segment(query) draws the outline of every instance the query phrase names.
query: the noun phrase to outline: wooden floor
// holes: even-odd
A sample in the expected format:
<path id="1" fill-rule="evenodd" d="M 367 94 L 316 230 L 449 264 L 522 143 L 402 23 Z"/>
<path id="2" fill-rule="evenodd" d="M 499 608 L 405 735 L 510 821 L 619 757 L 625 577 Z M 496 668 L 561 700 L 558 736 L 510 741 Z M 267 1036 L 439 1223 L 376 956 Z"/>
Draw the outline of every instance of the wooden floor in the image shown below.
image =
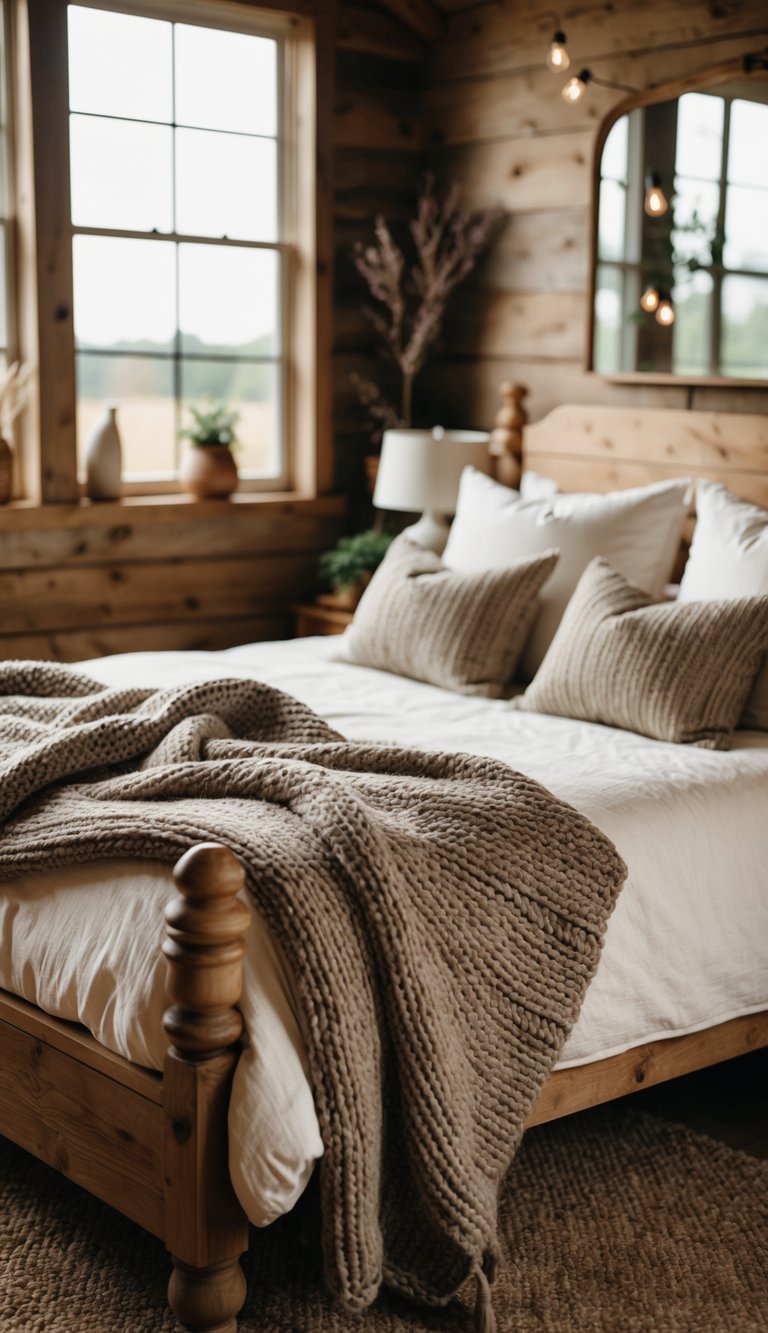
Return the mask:
<path id="1" fill-rule="evenodd" d="M 753 1156 L 768 1161 L 768 1047 L 723 1064 L 697 1072 L 633 1095 L 625 1100 L 628 1105 L 685 1125 Z"/>

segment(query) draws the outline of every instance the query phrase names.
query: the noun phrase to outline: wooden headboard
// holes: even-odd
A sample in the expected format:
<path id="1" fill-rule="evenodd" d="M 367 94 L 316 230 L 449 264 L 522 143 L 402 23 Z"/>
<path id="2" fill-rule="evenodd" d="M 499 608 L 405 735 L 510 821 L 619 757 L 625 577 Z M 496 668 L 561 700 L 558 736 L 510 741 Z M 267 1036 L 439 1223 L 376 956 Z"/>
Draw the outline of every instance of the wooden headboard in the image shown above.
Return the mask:
<path id="1" fill-rule="evenodd" d="M 523 465 L 553 479 L 563 490 L 603 492 L 651 483 L 679 476 L 705 477 L 722 483 L 739 496 L 768 509 L 768 415 L 608 406 L 562 405 L 534 424 L 526 424 L 524 401 L 527 391 L 522 385 L 503 384 L 500 390 L 504 403 L 497 416 L 491 444 L 496 474 L 503 483 L 516 487 Z"/>
<path id="2" fill-rule="evenodd" d="M 704 477 L 719 481 L 741 497 L 768 508 L 768 416 L 714 412 L 573 405 L 558 407 L 542 420 L 526 428 L 523 441 L 524 465 L 551 477 L 563 490 L 603 492 L 681 476 Z"/>

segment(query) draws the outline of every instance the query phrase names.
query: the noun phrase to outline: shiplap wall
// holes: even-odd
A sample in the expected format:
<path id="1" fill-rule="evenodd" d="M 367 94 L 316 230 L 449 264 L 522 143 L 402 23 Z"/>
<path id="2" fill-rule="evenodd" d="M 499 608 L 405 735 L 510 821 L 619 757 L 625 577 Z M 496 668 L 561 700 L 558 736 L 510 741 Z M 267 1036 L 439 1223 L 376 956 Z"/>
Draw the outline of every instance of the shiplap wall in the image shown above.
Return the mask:
<path id="1" fill-rule="evenodd" d="M 623 94 L 592 85 L 579 105 L 567 106 L 558 93 L 564 79 L 545 68 L 544 59 L 553 28 L 553 17 L 525 0 L 497 0 L 447 15 L 443 36 L 431 45 L 424 91 L 424 134 L 438 178 L 461 182 L 468 207 L 500 206 L 510 215 L 494 250 L 455 298 L 443 355 L 426 370 L 424 388 L 433 411 L 445 424 L 483 426 L 492 421 L 498 382 L 511 377 L 530 385 L 529 411 L 534 420 L 562 402 L 601 402 L 758 412 L 768 410 L 767 390 L 612 385 L 584 372 L 587 311 L 590 194 L 595 127 Z M 620 3 L 586 2 L 555 7 L 568 38 L 573 72 L 586 66 L 603 79 L 639 88 L 667 82 L 742 53 L 764 48 L 768 39 L 767 0 L 624 0 Z"/>

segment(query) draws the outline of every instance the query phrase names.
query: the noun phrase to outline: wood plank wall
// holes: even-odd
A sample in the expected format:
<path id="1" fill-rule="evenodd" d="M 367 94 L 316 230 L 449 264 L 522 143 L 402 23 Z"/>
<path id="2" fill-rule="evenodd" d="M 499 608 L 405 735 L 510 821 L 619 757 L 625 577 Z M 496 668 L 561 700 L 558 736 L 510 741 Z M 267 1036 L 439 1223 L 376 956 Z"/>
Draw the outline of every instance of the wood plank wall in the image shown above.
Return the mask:
<path id="1" fill-rule="evenodd" d="M 364 493 L 363 457 L 371 451 L 369 428 L 350 376 L 377 380 L 384 391 L 396 396 L 397 378 L 390 364 L 379 354 L 378 340 L 361 310 L 368 293 L 350 258 L 353 243 L 372 237 L 376 213 L 382 213 L 390 223 L 402 223 L 412 214 L 420 176 L 427 167 L 422 98 L 427 44 L 393 16 L 369 6 L 347 3 L 340 10 L 334 126 L 335 148 L 335 295 L 334 402 L 337 487 L 355 496 Z"/>
<path id="2" fill-rule="evenodd" d="M 0 539 L 0 658 L 23 657 L 70 661 L 112 653 L 171 648 L 219 649 L 258 639 L 282 637 L 292 632 L 291 603 L 314 587 L 317 552 L 333 544 L 341 523 L 342 501 L 331 497 L 314 500 L 257 503 L 169 501 L 152 505 L 124 502 L 96 505 L 51 505 L 40 511 L 20 508 L 4 511 Z"/>
<path id="3" fill-rule="evenodd" d="M 426 370 L 424 387 L 435 414 L 446 424 L 483 427 L 493 420 L 498 382 L 511 377 L 530 385 L 529 411 L 534 420 L 562 402 L 600 402 L 756 412 L 768 410 L 768 390 L 612 385 L 583 371 L 586 335 L 591 174 L 596 126 L 623 94 L 592 85 L 578 106 L 566 106 L 558 92 L 563 79 L 545 68 L 544 59 L 553 28 L 552 16 L 524 0 L 496 0 L 447 15 L 444 36 L 431 46 L 424 98 L 425 131 L 433 167 L 440 180 L 459 180 L 468 206 L 502 206 L 510 216 L 492 253 L 457 295 L 442 357 Z M 640 88 L 665 82 L 766 45 L 768 9 L 764 0 L 622 0 L 622 4 L 582 0 L 556 8 L 566 34 L 574 72 L 586 65 L 603 79 Z"/>
<path id="4" fill-rule="evenodd" d="M 428 43 L 374 0 L 346 0 L 339 11 L 333 108 L 335 299 L 333 375 L 336 491 L 360 493 L 369 433 L 349 377 L 353 372 L 395 386 L 359 308 L 365 291 L 348 257 L 352 243 L 369 235 L 377 211 L 396 221 L 410 217 L 420 174 L 430 165 L 441 183 L 460 181 L 468 207 L 503 206 L 510 218 L 494 249 L 459 294 L 443 351 L 417 384 L 416 413 L 452 425 L 486 426 L 494 419 L 499 381 L 512 377 L 530 385 L 532 418 L 567 400 L 757 411 L 768 409 L 767 391 L 614 386 L 583 373 L 591 161 L 596 125 L 619 95 L 593 86 L 579 108 L 566 108 L 558 94 L 559 81 L 542 66 L 552 22 L 521 0 L 455 7 L 444 2 L 444 31 Z M 166 505 L 142 519 L 128 507 L 94 507 L 92 514 L 62 505 L 39 521 L 24 513 L 0 534 L 0 656 L 37 655 L 65 660 L 134 648 L 217 647 L 290 631 L 290 603 L 312 592 L 317 552 L 334 541 L 342 521 L 342 505 L 324 501 L 182 510 Z M 666 80 L 756 46 L 768 31 L 764 0 L 629 0 L 621 4 L 587 2 L 560 9 L 575 67 L 586 63 L 604 78 L 637 86 Z"/>

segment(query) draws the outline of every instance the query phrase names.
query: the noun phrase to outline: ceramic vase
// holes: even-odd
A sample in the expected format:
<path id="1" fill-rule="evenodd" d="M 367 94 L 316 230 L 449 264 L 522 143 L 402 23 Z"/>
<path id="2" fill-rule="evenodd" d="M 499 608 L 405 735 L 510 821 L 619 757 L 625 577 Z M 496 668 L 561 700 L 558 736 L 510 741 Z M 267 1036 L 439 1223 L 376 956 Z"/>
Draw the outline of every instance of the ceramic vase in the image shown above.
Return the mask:
<path id="1" fill-rule="evenodd" d="M 13 455 L 11 447 L 4 438 L 0 435 L 0 504 L 4 504 L 10 501 L 12 493 Z"/>
<path id="2" fill-rule="evenodd" d="M 228 446 L 220 444 L 195 445 L 187 451 L 182 461 L 179 475 L 182 488 L 185 492 L 199 499 L 210 498 L 227 498 L 237 489 L 238 475 L 235 460 Z"/>
<path id="3" fill-rule="evenodd" d="M 118 499 L 121 489 L 121 470 L 122 458 L 121 443 L 116 418 L 117 407 L 107 403 L 103 416 L 90 435 L 86 447 L 85 463 L 86 469 L 86 495 L 91 499 L 97 501 Z"/>

